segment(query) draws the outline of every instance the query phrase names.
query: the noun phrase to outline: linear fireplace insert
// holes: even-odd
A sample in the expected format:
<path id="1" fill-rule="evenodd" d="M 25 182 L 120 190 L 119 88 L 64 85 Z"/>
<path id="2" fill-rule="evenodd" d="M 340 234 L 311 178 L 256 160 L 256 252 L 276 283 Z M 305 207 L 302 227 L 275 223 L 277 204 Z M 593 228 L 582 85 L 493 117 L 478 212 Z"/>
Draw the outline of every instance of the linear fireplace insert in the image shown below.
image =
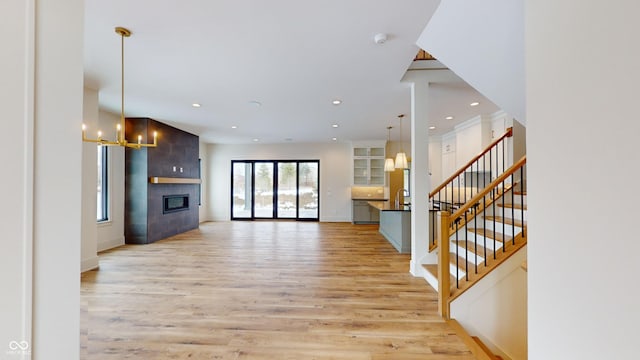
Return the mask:
<path id="1" fill-rule="evenodd" d="M 163 214 L 187 210 L 189 209 L 189 194 L 181 194 L 179 195 L 167 195 L 163 196 Z"/>

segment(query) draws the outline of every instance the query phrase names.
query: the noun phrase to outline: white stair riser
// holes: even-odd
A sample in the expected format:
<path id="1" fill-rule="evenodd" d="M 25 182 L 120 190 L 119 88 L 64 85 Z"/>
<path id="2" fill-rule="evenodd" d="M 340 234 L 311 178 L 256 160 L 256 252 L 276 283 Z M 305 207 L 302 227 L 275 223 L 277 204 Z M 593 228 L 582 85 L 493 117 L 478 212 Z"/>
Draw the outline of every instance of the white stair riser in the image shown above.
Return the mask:
<path id="1" fill-rule="evenodd" d="M 527 210 L 520 209 L 516 208 L 505 208 L 500 206 L 496 206 L 495 211 L 495 216 L 500 216 L 506 218 L 511 218 L 522 221 L 522 220 L 526 221 L 526 216 Z M 488 214 L 491 212 L 484 212 Z"/>
<path id="2" fill-rule="evenodd" d="M 451 252 L 455 253 L 457 251 L 459 256 L 467 259 L 472 263 L 481 264 L 484 260 L 483 255 L 483 251 L 478 247 L 478 253 L 477 257 L 473 251 L 465 251 L 465 247 L 452 245 Z M 487 256 L 490 256 L 493 251 L 487 248 Z"/>
<path id="3" fill-rule="evenodd" d="M 450 273 L 455 279 L 456 275 L 456 268 L 455 264 L 451 264 L 450 267 Z M 463 269 L 458 269 L 458 279 L 463 279 L 466 274 Z M 472 271 L 473 271 L 473 269 L 469 269 Z M 461 264 L 461 265 L 465 266 L 462 264 Z"/>
<path id="4" fill-rule="evenodd" d="M 498 249 L 502 247 L 502 242 L 496 240 L 494 245 L 494 239 L 487 237 L 486 238 L 480 233 L 467 232 L 467 235 L 461 237 L 457 239 L 453 237 L 450 238 L 452 245 L 450 246 L 454 246 L 453 243 L 457 240 L 465 240 L 465 236 L 469 244 L 473 244 L 475 242 L 482 246 L 484 246 L 488 249 Z"/>
<path id="5" fill-rule="evenodd" d="M 500 233 L 504 233 L 511 237 L 513 233 L 517 234 L 523 231 L 521 227 L 508 224 L 496 221 L 495 223 L 490 220 L 485 220 L 482 228 Z"/>

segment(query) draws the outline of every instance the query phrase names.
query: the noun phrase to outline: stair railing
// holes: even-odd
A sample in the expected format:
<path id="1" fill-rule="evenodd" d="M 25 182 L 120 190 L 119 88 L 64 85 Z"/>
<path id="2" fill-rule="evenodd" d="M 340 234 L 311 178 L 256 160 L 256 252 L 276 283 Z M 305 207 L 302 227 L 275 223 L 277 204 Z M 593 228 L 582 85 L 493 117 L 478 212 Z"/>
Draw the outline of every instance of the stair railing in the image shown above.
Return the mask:
<path id="1" fill-rule="evenodd" d="M 449 318 L 449 303 L 465 291 L 508 257 L 507 253 L 511 254 L 526 243 L 525 195 L 526 191 L 526 156 L 523 156 L 520 160 L 462 205 L 452 214 L 445 210 L 438 212 L 436 222 L 437 240 L 439 248 L 438 257 L 439 311 L 442 316 Z M 498 216 L 498 209 L 502 209 L 502 216 Z M 484 219 L 479 219 L 480 215 L 484 215 Z"/>
<path id="2" fill-rule="evenodd" d="M 443 210 L 452 212 L 456 210 L 474 196 L 478 189 L 483 189 L 491 182 L 491 178 L 496 174 L 500 174 L 506 167 L 506 143 L 505 139 L 513 136 L 513 128 L 508 128 L 504 134 L 495 140 L 482 151 L 463 166 L 432 191 L 429 193 L 430 213 L 430 223 L 435 225 L 437 212 Z M 433 251 L 437 247 L 435 226 L 431 226 L 429 245 L 429 251 Z"/>

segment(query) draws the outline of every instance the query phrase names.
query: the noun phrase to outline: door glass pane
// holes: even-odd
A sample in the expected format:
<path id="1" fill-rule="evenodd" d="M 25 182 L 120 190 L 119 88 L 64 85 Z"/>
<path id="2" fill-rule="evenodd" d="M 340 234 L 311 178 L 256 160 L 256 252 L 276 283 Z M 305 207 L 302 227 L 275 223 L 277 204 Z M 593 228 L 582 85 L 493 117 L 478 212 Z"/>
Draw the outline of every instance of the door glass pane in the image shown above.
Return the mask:
<path id="1" fill-rule="evenodd" d="M 259 218 L 273 218 L 274 207 L 273 206 L 273 190 L 274 180 L 273 176 L 274 172 L 274 166 L 273 162 L 255 162 L 255 169 L 254 212 L 254 217 Z"/>
<path id="2" fill-rule="evenodd" d="M 252 189 L 251 182 L 252 178 L 251 163 L 245 162 L 234 162 L 232 172 L 233 170 L 232 199 L 232 218 L 251 218 Z"/>
<path id="3" fill-rule="evenodd" d="M 299 197 L 299 218 L 314 219 L 319 219 L 319 203 L 318 199 L 319 179 L 318 162 L 299 162 L 299 187 L 298 191 Z"/>
<path id="4" fill-rule="evenodd" d="M 277 196 L 277 205 L 278 203 L 277 214 L 277 218 L 296 218 L 296 207 L 297 201 L 296 197 L 297 181 L 297 162 L 278 162 L 278 173 Z"/>

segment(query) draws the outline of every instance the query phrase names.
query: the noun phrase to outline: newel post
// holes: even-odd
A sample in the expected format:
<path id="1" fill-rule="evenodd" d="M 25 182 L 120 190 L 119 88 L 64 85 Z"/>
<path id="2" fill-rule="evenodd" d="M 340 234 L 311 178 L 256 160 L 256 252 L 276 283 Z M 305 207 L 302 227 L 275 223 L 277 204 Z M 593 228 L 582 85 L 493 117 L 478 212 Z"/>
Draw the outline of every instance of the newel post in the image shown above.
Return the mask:
<path id="1" fill-rule="evenodd" d="M 447 319 L 449 318 L 449 311 L 448 300 L 450 296 L 450 280 L 449 239 L 450 235 L 449 218 L 450 214 L 446 211 L 439 211 L 437 214 L 437 241 L 439 242 L 438 247 L 438 309 L 441 316 Z"/>

